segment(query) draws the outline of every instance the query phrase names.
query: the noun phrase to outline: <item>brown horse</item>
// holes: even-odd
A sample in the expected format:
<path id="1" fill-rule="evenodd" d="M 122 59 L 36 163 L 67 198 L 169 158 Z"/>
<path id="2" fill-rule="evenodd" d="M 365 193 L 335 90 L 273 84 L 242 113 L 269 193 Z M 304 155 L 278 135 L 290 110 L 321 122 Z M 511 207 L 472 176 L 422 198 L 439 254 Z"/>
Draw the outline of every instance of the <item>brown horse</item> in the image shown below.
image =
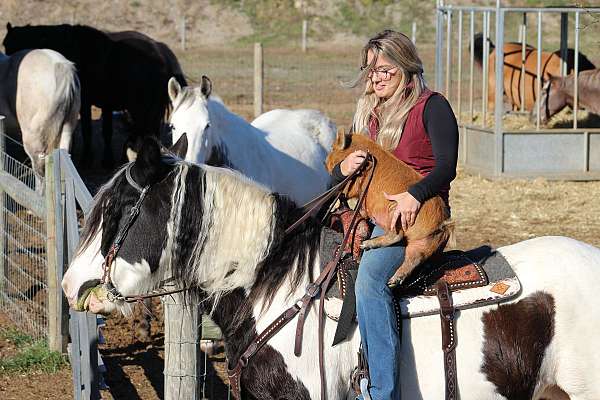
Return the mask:
<path id="1" fill-rule="evenodd" d="M 545 83 L 542 92 L 540 102 L 541 115 L 540 116 L 540 122 L 546 124 L 551 117 L 567 106 L 573 107 L 574 101 L 574 73 L 564 77 L 557 77 L 551 76 L 549 80 Z M 587 110 L 592 113 L 600 115 L 600 68 L 581 72 L 578 76 L 578 106 Z M 532 112 L 532 119 L 535 119 L 535 108 Z"/>
<path id="2" fill-rule="evenodd" d="M 537 99 L 537 85 L 536 83 L 538 50 L 526 44 L 524 63 L 525 67 L 524 86 L 524 93 L 521 93 L 522 47 L 522 43 L 510 42 L 503 45 L 504 55 L 504 94 L 514 110 L 519 110 L 523 101 L 525 110 L 531 111 Z M 560 51 L 554 52 L 541 52 L 541 73 L 543 82 L 553 76 L 561 75 L 561 60 Z M 488 67 L 488 109 L 493 108 L 495 96 L 495 45 L 490 41 L 490 51 Z M 475 43 L 474 50 L 475 59 L 481 67 L 483 60 L 483 34 L 477 33 L 474 39 Z M 594 69 L 595 67 L 584 54 L 579 53 L 579 71 Z M 574 50 L 569 48 L 567 55 L 567 70 L 570 74 L 574 69 Z"/>

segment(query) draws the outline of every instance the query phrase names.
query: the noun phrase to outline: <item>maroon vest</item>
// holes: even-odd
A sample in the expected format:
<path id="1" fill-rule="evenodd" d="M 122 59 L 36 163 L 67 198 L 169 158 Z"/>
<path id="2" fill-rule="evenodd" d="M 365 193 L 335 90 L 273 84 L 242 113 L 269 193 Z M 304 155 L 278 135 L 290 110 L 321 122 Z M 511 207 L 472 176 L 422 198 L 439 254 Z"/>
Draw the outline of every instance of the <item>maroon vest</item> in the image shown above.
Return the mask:
<path id="1" fill-rule="evenodd" d="M 427 100 L 436 93 L 426 88 L 421 95 L 417 102 L 409 112 L 406 120 L 401 138 L 397 147 L 392 152 L 398 159 L 404 162 L 418 172 L 423 176 L 427 175 L 432 171 L 436 164 L 431 143 L 423 122 L 423 114 Z M 372 116 L 369 121 L 368 129 L 370 138 L 376 142 L 379 126 L 378 119 Z M 449 207 L 449 195 L 450 185 L 448 184 L 441 189 L 439 194 Z"/>

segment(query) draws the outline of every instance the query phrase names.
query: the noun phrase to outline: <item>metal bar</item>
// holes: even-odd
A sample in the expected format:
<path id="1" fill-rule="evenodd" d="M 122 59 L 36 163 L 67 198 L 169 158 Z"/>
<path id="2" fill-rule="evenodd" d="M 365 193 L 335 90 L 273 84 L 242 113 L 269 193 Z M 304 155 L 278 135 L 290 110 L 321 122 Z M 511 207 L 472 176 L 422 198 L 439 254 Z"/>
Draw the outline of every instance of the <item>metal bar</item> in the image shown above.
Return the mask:
<path id="1" fill-rule="evenodd" d="M 495 100 L 494 117 L 495 139 L 495 175 L 500 176 L 503 171 L 504 150 L 503 145 L 503 122 L 502 118 L 504 113 L 503 91 L 504 83 L 504 75 L 503 71 L 504 63 L 504 21 L 505 13 L 500 9 L 498 0 L 498 5 L 495 17 L 495 40 L 496 44 L 495 53 L 496 57 L 495 74 Z"/>
<path id="2" fill-rule="evenodd" d="M 521 27 L 522 42 L 521 61 L 522 61 L 521 68 L 521 73 L 519 79 L 520 107 L 520 111 L 523 112 L 525 111 L 526 96 L 525 89 L 525 82 L 526 70 L 525 66 L 526 58 L 527 27 L 527 13 L 523 13 L 523 21 Z"/>
<path id="3" fill-rule="evenodd" d="M 11 198 L 24 207 L 32 211 L 37 216 L 44 219 L 46 215 L 46 208 L 44 204 L 44 199 L 22 182 L 7 172 L 2 170 L 0 173 L 0 186 Z"/>
<path id="4" fill-rule="evenodd" d="M 589 167 L 590 151 L 590 135 L 588 131 L 587 131 L 585 132 L 584 133 L 584 161 L 583 170 L 584 172 L 588 172 L 590 171 Z"/>
<path id="5" fill-rule="evenodd" d="M 536 79 L 536 106 L 537 110 L 536 117 L 536 130 L 539 130 L 540 126 L 540 109 L 541 87 L 541 64 L 542 42 L 542 13 L 538 11 L 537 16 L 537 56 Z"/>
<path id="6" fill-rule="evenodd" d="M 446 71 L 445 94 L 447 99 L 450 103 L 451 92 L 450 92 L 452 84 L 452 41 L 451 37 L 452 33 L 452 11 L 449 11 L 447 15 L 447 20 L 446 43 Z"/>
<path id="7" fill-rule="evenodd" d="M 567 75 L 567 69 L 568 47 L 568 13 L 561 13 L 560 43 L 561 70 L 561 76 Z"/>
<path id="8" fill-rule="evenodd" d="M 573 129 L 577 129 L 578 121 L 578 98 L 579 94 L 578 87 L 579 63 L 579 33 L 580 13 L 576 11 L 575 16 L 575 31 L 574 54 L 574 84 L 573 107 Z"/>
<path id="9" fill-rule="evenodd" d="M 473 120 L 473 102 L 474 80 L 474 28 L 475 14 L 473 10 L 470 13 L 470 67 L 469 90 L 469 121 L 472 122 Z"/>
<path id="10" fill-rule="evenodd" d="M 443 83 L 443 70 L 442 55 L 443 41 L 444 43 L 443 27 L 444 11 L 441 10 L 441 1 L 437 0 L 436 23 L 436 35 L 435 58 L 435 87 L 437 91 L 441 91 Z"/>
<path id="11" fill-rule="evenodd" d="M 486 128 L 487 124 L 486 120 L 487 118 L 488 99 L 489 75 L 489 14 L 487 11 L 483 13 L 483 44 L 484 42 L 483 51 L 483 60 L 482 95 L 482 126 Z"/>
<path id="12" fill-rule="evenodd" d="M 575 7 L 545 7 L 541 9 L 534 7 L 501 7 L 499 8 L 507 13 L 521 13 L 525 12 L 530 13 L 537 13 L 538 11 L 544 13 L 553 13 L 576 12 L 581 12 L 583 8 Z M 495 7 L 461 6 L 453 5 L 443 6 L 443 5 L 438 8 L 444 12 L 449 10 L 458 11 L 456 10 L 483 12 L 494 12 L 498 9 Z M 583 9 L 587 13 L 600 13 L 600 8 L 596 7 L 584 8 Z"/>
<path id="13" fill-rule="evenodd" d="M 462 111 L 461 113 L 462 105 L 462 68 L 463 60 L 462 56 L 463 44 L 463 12 L 461 11 L 459 12 L 458 27 L 458 74 L 457 81 L 458 79 L 457 94 L 457 106 L 458 122 L 462 121 Z"/>

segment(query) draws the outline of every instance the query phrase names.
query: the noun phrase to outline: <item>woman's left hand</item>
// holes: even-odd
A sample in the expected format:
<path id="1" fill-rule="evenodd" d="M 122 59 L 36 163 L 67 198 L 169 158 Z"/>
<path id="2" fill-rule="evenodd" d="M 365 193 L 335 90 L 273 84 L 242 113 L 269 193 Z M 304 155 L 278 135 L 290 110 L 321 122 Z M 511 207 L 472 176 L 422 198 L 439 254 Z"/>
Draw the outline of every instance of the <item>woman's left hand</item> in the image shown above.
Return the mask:
<path id="1" fill-rule="evenodd" d="M 390 230 L 395 231 L 396 224 L 399 216 L 401 219 L 402 229 L 405 231 L 415 223 L 416 217 L 421 205 L 421 203 L 413 197 L 410 193 L 406 192 L 391 195 L 384 192 L 384 195 L 387 200 L 396 202 L 396 206 L 393 213 L 390 226 Z"/>

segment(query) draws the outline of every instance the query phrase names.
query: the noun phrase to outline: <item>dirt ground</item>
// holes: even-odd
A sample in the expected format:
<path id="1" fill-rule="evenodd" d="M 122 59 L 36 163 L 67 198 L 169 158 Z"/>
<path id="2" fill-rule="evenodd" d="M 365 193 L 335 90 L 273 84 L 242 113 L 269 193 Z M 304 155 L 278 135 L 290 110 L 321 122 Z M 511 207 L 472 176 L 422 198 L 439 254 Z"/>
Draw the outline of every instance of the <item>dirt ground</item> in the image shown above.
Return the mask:
<path id="1" fill-rule="evenodd" d="M 497 247 L 543 235 L 566 235 L 600 247 L 600 182 L 573 182 L 537 180 L 489 180 L 460 171 L 451 190 L 452 215 L 457 227 L 457 248 L 466 249 L 486 244 Z M 102 399 L 136 399 L 151 400 L 163 398 L 163 378 L 164 336 L 160 321 L 161 309 L 157 306 L 159 321 L 153 322 L 151 338 L 145 343 L 133 337 L 131 322 L 120 316 L 108 318 L 104 332 L 107 344 L 101 346 L 101 353 L 108 370 L 106 381 L 110 389 L 102 391 Z M 353 111 L 355 98 L 353 93 L 339 89 L 329 90 L 331 82 L 320 80 L 331 65 L 323 61 L 328 55 L 318 52 L 312 53 L 313 60 L 304 62 L 285 52 L 274 51 L 267 60 L 266 80 L 267 84 L 266 109 L 277 107 L 311 107 L 323 110 L 333 117 L 339 125 L 348 124 Z M 195 53 L 180 56 L 184 68 L 193 78 L 209 73 L 219 94 L 231 109 L 249 119 L 252 108 L 250 72 L 252 68 L 247 55 L 230 54 L 226 56 L 215 51 L 202 58 Z M 56 374 L 0 375 L 0 400 L 43 399 L 70 399 L 73 391 L 70 369 L 66 368 Z M 206 395 L 207 399 L 226 399 L 226 389 L 223 353 L 211 358 Z M 106 180 L 110 172 L 98 170 L 99 156 L 90 168 L 81 171 L 87 184 L 93 192 Z M 357 61 L 344 53 L 333 55 L 339 61 L 339 73 L 331 79 L 337 82 L 352 76 Z M 12 356 L 16 350 L 8 343 L 0 341 L 0 357 Z M 94 148 L 102 148 L 99 124 L 95 124 Z M 76 135 L 73 147 L 73 157 L 77 162 L 80 149 L 80 138 Z M 232 74 L 226 70 L 233 63 L 249 71 Z M 0 314 L 0 326 L 10 325 L 9 319 Z M 114 149 L 119 149 L 123 138 L 116 137 Z M 115 123 L 116 129 L 120 129 L 118 119 Z"/>

